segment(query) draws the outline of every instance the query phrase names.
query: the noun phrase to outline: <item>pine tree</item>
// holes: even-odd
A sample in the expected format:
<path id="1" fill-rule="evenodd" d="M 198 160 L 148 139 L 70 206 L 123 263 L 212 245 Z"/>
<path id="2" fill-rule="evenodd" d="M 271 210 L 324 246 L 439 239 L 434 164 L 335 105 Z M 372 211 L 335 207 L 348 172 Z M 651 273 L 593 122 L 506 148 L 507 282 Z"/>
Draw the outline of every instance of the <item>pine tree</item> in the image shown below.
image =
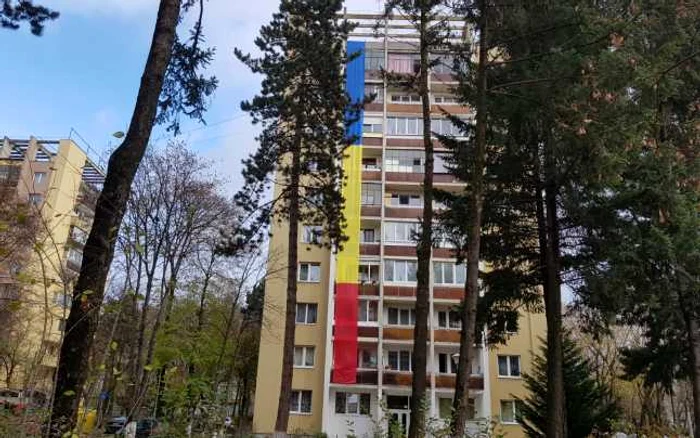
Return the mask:
<path id="1" fill-rule="evenodd" d="M 338 247 L 344 240 L 343 198 L 341 192 L 343 177 L 342 161 L 344 149 L 355 140 L 346 133 L 346 126 L 355 121 L 355 108 L 364 102 L 351 102 L 344 88 L 344 66 L 354 54 L 345 54 L 345 43 L 353 25 L 337 16 L 342 7 L 342 0 L 282 0 L 279 8 L 268 25 L 263 26 L 255 42 L 262 55 L 256 58 L 236 50 L 236 56 L 254 72 L 264 75 L 261 93 L 251 101 L 242 103 L 242 109 L 250 113 L 254 122 L 262 125 L 258 150 L 244 162 L 245 188 L 236 194 L 236 200 L 248 217 L 244 219 L 249 235 L 257 235 L 268 226 L 271 218 L 279 222 L 286 220 L 289 226 L 286 268 L 287 284 L 281 383 L 275 428 L 275 435 L 284 436 L 288 426 L 294 346 L 298 259 L 298 229 L 303 224 L 323 226 L 323 246 Z M 271 201 L 266 200 L 267 190 L 276 176 L 279 180 L 275 184 L 275 192 Z M 236 241 L 229 241 L 228 249 L 235 248 Z"/>
<path id="2" fill-rule="evenodd" d="M 206 106 L 207 97 L 213 92 L 217 84 L 216 79 L 202 76 L 199 71 L 208 65 L 214 55 L 212 50 L 201 47 L 203 38 L 201 9 L 190 38 L 186 43 L 178 42 L 176 34 L 177 26 L 187 11 L 196 4 L 203 8 L 203 1 L 189 0 L 161 0 L 148 57 L 144 69 L 130 125 L 122 142 L 110 156 L 103 188 L 97 200 L 92 228 L 85 245 L 80 273 L 75 283 L 71 308 L 66 323 L 66 330 L 60 353 L 49 428 L 51 437 L 61 437 L 75 429 L 79 404 L 89 369 L 89 355 L 97 327 L 108 274 L 133 181 L 148 144 L 155 121 L 168 124 L 168 128 L 177 132 L 179 128 L 179 115 L 184 113 L 200 120 Z"/>
<path id="3" fill-rule="evenodd" d="M 416 251 L 417 258 L 415 319 L 412 359 L 414 371 L 412 378 L 411 407 L 408 438 L 419 438 L 424 436 L 427 400 L 425 396 L 427 384 L 427 362 L 428 326 L 431 261 L 434 236 L 434 219 L 433 202 L 435 198 L 433 182 L 434 176 L 434 136 L 431 130 L 430 69 L 440 61 L 439 53 L 445 51 L 452 34 L 447 17 L 447 2 L 443 0 L 387 0 L 385 4 L 385 18 L 396 16 L 408 21 L 418 36 L 419 65 L 416 72 L 412 75 L 386 73 L 388 82 L 399 85 L 416 93 L 421 100 L 423 150 L 425 155 L 423 186 L 423 205 Z"/>
<path id="4" fill-rule="evenodd" d="M 3 0 L 0 4 L 0 27 L 13 30 L 19 29 L 22 22 L 28 22 L 32 35 L 41 36 L 44 30 L 45 22 L 56 19 L 60 16 L 59 12 L 52 10 L 40 5 L 34 5 L 31 0 Z"/>
<path id="5" fill-rule="evenodd" d="M 698 158 L 700 83 L 700 57 L 697 27 L 700 11 L 696 4 L 650 2 L 632 4 L 627 13 L 635 18 L 617 37 L 620 52 L 624 52 L 634 68 L 627 87 L 628 111 L 636 120 L 637 136 L 629 141 L 624 156 L 625 170 L 617 181 L 581 200 L 578 212 L 584 229 L 581 256 L 585 263 L 581 269 L 583 281 L 578 291 L 583 304 L 597 311 L 602 326 L 611 320 L 626 324 L 641 325 L 645 330 L 646 346 L 641 349 L 626 351 L 627 372 L 633 375 L 643 374 L 648 385 L 660 383 L 668 389 L 674 378 L 689 377 L 693 387 L 695 436 L 700 436 L 700 218 L 697 213 L 700 202 L 700 162 Z"/>
<path id="6" fill-rule="evenodd" d="M 609 432 L 612 421 L 617 417 L 617 408 L 615 404 L 610 402 L 609 388 L 601 387 L 594 377 L 594 372 L 590 364 L 584 357 L 574 342 L 568 335 L 564 335 L 562 344 L 563 348 L 563 364 L 564 386 L 566 397 L 566 411 L 573 414 L 567 416 L 566 431 L 568 438 L 584 438 L 595 432 Z M 546 345 L 541 348 L 541 354 L 534 357 L 532 372 L 523 375 L 526 387 L 529 392 L 529 396 L 520 402 L 518 410 L 519 420 L 522 424 L 528 437 L 534 438 L 545 437 L 547 428 L 547 405 L 548 401 L 547 390 L 547 349 Z"/>

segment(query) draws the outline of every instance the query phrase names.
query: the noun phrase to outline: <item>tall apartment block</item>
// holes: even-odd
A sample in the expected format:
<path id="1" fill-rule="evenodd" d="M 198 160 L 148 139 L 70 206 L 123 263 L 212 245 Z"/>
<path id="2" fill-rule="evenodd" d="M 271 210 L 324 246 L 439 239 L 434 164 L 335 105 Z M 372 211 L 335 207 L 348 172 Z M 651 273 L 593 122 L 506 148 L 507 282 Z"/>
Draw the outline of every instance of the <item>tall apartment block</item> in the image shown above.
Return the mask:
<path id="1" fill-rule="evenodd" d="M 46 393 L 52 386 L 65 325 L 71 302 L 72 284 L 77 277 L 82 262 L 82 249 L 90 230 L 97 196 L 104 179 L 104 172 L 75 141 L 69 140 L 10 139 L 6 137 L 0 141 L 0 186 L 7 199 L 1 201 L 28 206 L 35 219 L 34 231 L 24 244 L 14 250 L 14 254 L 5 254 L 0 261 L 0 319 L 2 323 L 3 365 L 0 369 L 0 385 L 16 389 L 30 389 Z"/>
<path id="2" fill-rule="evenodd" d="M 343 165 L 347 178 L 343 190 L 346 199 L 347 241 L 339 254 L 313 245 L 316 234 L 313 225 L 304 225 L 299 233 L 299 266 L 294 361 L 289 432 L 308 434 L 323 432 L 330 437 L 371 437 L 379 427 L 398 436 L 409 427 L 413 339 L 417 260 L 414 236 L 423 209 L 422 187 L 424 164 L 420 97 L 386 81 L 380 71 L 411 74 L 418 68 L 417 41 L 406 22 L 391 20 L 375 35 L 373 28 L 377 15 L 348 15 L 361 23 L 347 45 L 349 53 L 360 53 L 347 68 L 347 90 L 355 100 L 374 93 L 376 100 L 366 105 L 359 123 L 352 127 L 359 140 L 347 150 Z M 526 396 L 521 373 L 530 369 L 532 354 L 546 330 L 543 315 L 522 313 L 518 331 L 502 346 L 477 345 L 470 386 L 472 428 L 476 429 L 495 418 L 499 431 L 510 437 L 524 436 L 516 418 L 516 398 Z M 457 263 L 448 243 L 433 249 L 429 321 L 427 414 L 432 418 L 446 420 L 451 414 L 461 322 L 455 309 L 464 297 L 465 265 Z M 264 320 L 258 368 L 253 431 L 262 435 L 274 431 L 281 374 L 286 280 L 283 273 L 268 277 L 266 284 Z M 450 70 L 452 62 L 444 58 L 430 73 L 432 131 L 460 135 L 441 110 L 470 119 L 472 110 L 459 105 L 451 91 L 456 84 Z M 283 272 L 289 226 L 274 222 L 267 272 Z M 436 139 L 435 186 L 445 190 L 462 191 L 465 185 L 447 172 L 443 158 L 446 151 Z M 390 421 L 399 426 L 389 428 Z"/>

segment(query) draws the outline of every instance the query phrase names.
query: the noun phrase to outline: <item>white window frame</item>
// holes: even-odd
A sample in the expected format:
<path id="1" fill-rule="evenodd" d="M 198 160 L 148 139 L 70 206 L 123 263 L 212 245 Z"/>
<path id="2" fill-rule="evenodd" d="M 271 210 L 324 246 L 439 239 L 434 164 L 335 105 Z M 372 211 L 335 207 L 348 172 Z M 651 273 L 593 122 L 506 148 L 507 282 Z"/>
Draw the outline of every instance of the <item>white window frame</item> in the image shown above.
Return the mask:
<path id="1" fill-rule="evenodd" d="M 378 284 L 381 278 L 381 267 L 379 263 L 363 263 L 361 262 L 358 267 L 358 279 L 361 284 Z M 361 269 L 366 266 L 368 275 L 367 279 L 363 279 Z M 373 281 L 371 272 L 376 271 L 376 275 Z"/>
<path id="2" fill-rule="evenodd" d="M 416 94 L 400 94 L 391 94 L 391 104 L 421 104 L 421 97 Z"/>
<path id="3" fill-rule="evenodd" d="M 294 368 L 299 368 L 310 369 L 315 366 L 315 346 L 294 346 Z M 300 364 L 297 360 L 298 356 L 297 354 L 299 351 Z"/>
<path id="4" fill-rule="evenodd" d="M 365 134 L 383 134 L 383 119 L 380 117 L 373 117 L 365 117 L 362 121 L 362 132 Z"/>
<path id="5" fill-rule="evenodd" d="M 423 201 L 421 195 L 414 194 L 398 193 L 391 193 L 390 204 L 391 207 L 400 208 L 419 208 L 423 206 Z M 401 198 L 408 196 L 408 204 L 401 204 Z"/>
<path id="6" fill-rule="evenodd" d="M 309 325 L 316 324 L 318 320 L 318 304 L 316 303 L 299 302 L 297 303 L 295 320 L 296 324 L 300 324 Z M 310 321 L 309 315 L 312 308 L 315 309 L 313 313 L 314 317 L 314 321 Z M 303 308 L 304 313 L 303 318 L 300 319 L 300 308 Z"/>
<path id="7" fill-rule="evenodd" d="M 522 364 L 520 355 L 497 355 L 497 362 L 498 374 L 499 378 L 522 379 Z M 501 359 L 505 360 L 506 368 L 506 374 L 501 374 Z M 513 374 L 513 360 L 517 361 L 518 369 L 518 374 Z"/>
<path id="8" fill-rule="evenodd" d="M 320 244 L 322 240 L 323 231 L 323 227 L 315 225 L 304 225 L 302 229 L 302 233 L 301 242 L 309 244 Z"/>
<path id="9" fill-rule="evenodd" d="M 384 224 L 384 240 L 386 243 L 397 244 L 415 244 L 416 242 L 412 237 L 414 233 L 420 233 L 420 224 L 416 222 L 386 221 Z"/>
<path id="10" fill-rule="evenodd" d="M 371 411 L 371 397 L 369 393 L 357 393 L 341 391 L 336 392 L 334 413 L 338 415 L 367 416 L 369 416 Z M 338 412 L 339 406 L 337 402 L 339 397 L 345 397 L 343 412 Z M 349 411 L 350 401 L 352 397 L 356 397 L 356 410 L 353 412 Z M 363 400 L 367 403 L 366 409 L 362 410 Z"/>
<path id="11" fill-rule="evenodd" d="M 436 312 L 438 317 L 437 326 L 439 329 L 452 330 L 461 330 L 461 320 L 458 312 L 451 310 L 441 310 Z M 443 326 L 441 323 L 441 315 L 444 315 L 445 323 Z M 451 318 L 456 316 L 456 322 Z"/>
<path id="12" fill-rule="evenodd" d="M 310 262 L 300 262 L 299 265 L 298 281 L 305 283 L 319 283 L 321 280 L 321 272 L 320 263 Z M 306 278 L 303 277 L 304 267 L 306 271 Z"/>
<path id="13" fill-rule="evenodd" d="M 38 193 L 30 193 L 29 196 L 29 201 L 33 206 L 40 207 L 44 200 L 44 196 L 42 194 Z"/>
<path id="14" fill-rule="evenodd" d="M 401 283 L 412 284 L 417 281 L 417 261 L 413 260 L 397 259 L 386 259 L 384 262 L 384 281 L 392 283 Z M 387 274 L 390 269 L 391 273 L 391 278 L 388 278 Z M 409 266 L 413 266 L 413 270 L 409 269 Z"/>
<path id="15" fill-rule="evenodd" d="M 384 165 L 386 172 L 405 173 L 418 173 L 422 174 L 424 172 L 425 156 L 424 151 L 418 150 L 394 149 L 390 149 L 385 152 Z"/>
<path id="16" fill-rule="evenodd" d="M 358 302 L 358 323 L 374 323 L 378 322 L 378 316 L 379 308 L 377 300 L 369 300 L 360 299 Z M 370 309 L 374 306 L 374 319 L 371 318 L 371 314 Z M 366 316 L 362 319 L 362 314 L 363 310 Z"/>
<path id="17" fill-rule="evenodd" d="M 394 350 L 388 350 L 386 355 L 387 359 L 387 365 L 388 369 L 392 371 L 407 372 L 412 372 L 413 368 L 412 359 L 412 351 L 408 350 L 401 350 L 398 349 Z M 391 368 L 392 356 L 393 354 L 396 358 L 397 368 Z M 405 358 L 407 354 L 408 360 L 408 369 L 402 366 L 403 361 L 401 360 Z"/>
<path id="18" fill-rule="evenodd" d="M 387 308 L 387 326 L 402 327 L 415 327 L 415 309 L 406 307 L 399 307 L 391 306 Z M 395 322 L 391 322 L 391 314 L 395 312 L 396 316 Z"/>
<path id="19" fill-rule="evenodd" d="M 33 175 L 33 185 L 37 185 L 41 184 L 46 180 L 47 174 L 46 172 L 35 172 Z"/>
<path id="20" fill-rule="evenodd" d="M 463 263 L 458 265 L 452 262 L 438 261 L 433 261 L 433 284 L 438 285 L 464 285 L 466 280 L 466 267 Z M 447 271 L 451 277 L 452 281 L 450 282 L 445 281 L 446 273 Z M 458 277 L 463 274 L 462 278 Z"/>
<path id="21" fill-rule="evenodd" d="M 361 205 L 374 206 L 380 206 L 382 201 L 382 191 L 381 184 L 369 183 L 361 183 Z M 368 202 L 371 200 L 373 202 Z"/>
<path id="22" fill-rule="evenodd" d="M 359 347 L 358 350 L 358 358 L 357 365 L 359 369 L 367 369 L 376 370 L 378 362 L 378 354 L 377 350 L 373 350 L 366 348 Z M 368 352 L 370 356 L 369 364 L 368 367 L 363 358 L 363 352 Z M 372 367 L 372 363 L 374 364 Z"/>
<path id="23" fill-rule="evenodd" d="M 82 263 L 83 256 L 82 252 L 75 248 L 70 248 L 68 251 L 66 256 L 67 260 L 77 265 L 81 265 Z"/>
<path id="24" fill-rule="evenodd" d="M 437 370 L 438 374 L 445 375 L 453 375 L 457 374 L 458 364 L 457 360 L 454 356 L 454 354 L 448 353 L 437 353 L 437 365 L 438 369 Z M 446 371 L 440 371 L 440 360 L 441 356 L 445 358 L 446 362 Z"/>
<path id="25" fill-rule="evenodd" d="M 500 408 L 499 416 L 501 423 L 506 424 L 519 424 L 517 420 L 518 413 L 517 406 L 517 400 L 511 400 L 505 399 L 507 400 L 500 400 L 500 404 L 499 410 Z M 510 413 L 514 419 L 505 421 L 503 416 L 504 410 L 504 404 L 509 406 Z"/>
<path id="26" fill-rule="evenodd" d="M 290 414 L 303 415 L 310 415 L 312 412 L 312 404 L 313 398 L 311 390 L 292 390 L 290 398 Z M 308 395 L 308 410 L 304 410 L 304 405 L 303 400 L 305 395 L 309 394 Z"/>

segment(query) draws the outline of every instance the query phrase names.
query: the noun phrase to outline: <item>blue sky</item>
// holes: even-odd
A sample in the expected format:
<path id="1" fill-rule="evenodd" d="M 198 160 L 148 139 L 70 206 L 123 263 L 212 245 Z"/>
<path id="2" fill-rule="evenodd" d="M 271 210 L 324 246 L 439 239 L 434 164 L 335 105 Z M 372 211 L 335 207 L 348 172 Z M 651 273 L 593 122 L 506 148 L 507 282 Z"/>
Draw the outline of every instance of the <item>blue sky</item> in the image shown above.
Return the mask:
<path id="1" fill-rule="evenodd" d="M 110 135 L 116 131 L 125 131 L 128 125 L 152 34 L 158 2 L 154 0 L 36 0 L 61 12 L 61 18 L 47 25 L 43 37 L 34 37 L 25 26 L 19 31 L 0 30 L 0 53 L 5 61 L 0 71 L 2 104 L 0 108 L 0 136 L 20 138 L 31 135 L 47 138 L 66 138 L 74 128 L 95 150 L 104 151 L 117 143 Z M 217 56 L 210 70 L 220 80 L 220 86 L 213 98 L 206 116 L 207 126 L 185 121 L 182 138 L 203 155 L 212 160 L 221 176 L 228 179 L 232 190 L 240 184 L 240 160 L 255 148 L 255 129 L 239 108 L 241 100 L 252 97 L 259 85 L 260 78 L 249 73 L 233 56 L 233 47 L 252 51 L 254 39 L 261 25 L 267 22 L 278 4 L 276 0 L 208 0 L 206 5 L 205 32 L 209 43 L 217 49 Z M 346 7 L 352 11 L 377 11 L 378 0 L 348 0 Z M 163 145 L 171 137 L 157 129 L 152 136 L 152 143 Z"/>

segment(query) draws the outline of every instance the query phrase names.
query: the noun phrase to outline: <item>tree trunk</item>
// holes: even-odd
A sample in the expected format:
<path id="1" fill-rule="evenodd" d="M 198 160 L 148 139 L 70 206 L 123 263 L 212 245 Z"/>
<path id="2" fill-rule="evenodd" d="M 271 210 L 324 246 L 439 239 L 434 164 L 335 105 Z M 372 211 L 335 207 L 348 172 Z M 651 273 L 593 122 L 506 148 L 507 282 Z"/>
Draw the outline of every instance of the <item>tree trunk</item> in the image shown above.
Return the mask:
<path id="1" fill-rule="evenodd" d="M 551 438 L 566 438 L 566 418 L 563 370 L 562 321 L 560 271 L 559 224 L 557 214 L 557 186 L 555 180 L 555 164 L 552 156 L 551 145 L 545 142 L 543 156 L 535 156 L 538 169 L 540 160 L 544 159 L 544 175 L 545 185 L 538 184 L 536 197 L 541 271 L 544 292 L 547 329 L 547 424 L 546 437 Z M 542 177 L 541 172 L 537 172 L 538 178 Z"/>
<path id="2" fill-rule="evenodd" d="M 686 309 L 686 324 L 688 332 L 688 336 L 691 355 L 691 371 L 690 380 L 692 388 L 693 404 L 693 433 L 695 438 L 700 438 L 700 324 L 697 319 L 692 313 L 692 309 Z"/>
<path id="3" fill-rule="evenodd" d="M 88 373 L 89 352 L 98 323 L 99 311 L 104 295 L 104 288 L 114 252 L 115 244 L 134 177 L 147 146 L 156 116 L 158 102 L 166 70 L 170 61 L 180 10 L 181 0 L 161 0 L 151 46 L 142 77 L 134 110 L 128 131 L 123 142 L 110 157 L 108 170 L 102 191 L 97 201 L 93 225 L 85 246 L 81 270 L 74 289 L 72 306 L 67 322 L 66 335 L 62 345 L 57 373 L 57 381 L 50 420 L 50 436 L 59 437 L 75 427 L 79 402 Z"/>
<path id="4" fill-rule="evenodd" d="M 421 12 L 420 21 L 420 62 L 419 83 L 418 87 L 422 105 L 423 139 L 425 155 L 425 165 L 423 185 L 423 209 L 420 239 L 417 246 L 417 278 L 413 353 L 412 362 L 413 370 L 409 438 L 421 438 L 425 436 L 425 405 L 427 401 L 425 395 L 427 383 L 427 358 L 428 326 L 432 245 L 433 199 L 433 179 L 434 157 L 431 128 L 431 117 L 429 83 L 429 45 L 427 40 L 428 24 L 427 12 L 424 8 Z"/>
<path id="5" fill-rule="evenodd" d="M 475 341 L 477 306 L 479 290 L 479 269 L 481 228 L 483 204 L 483 176 L 485 164 L 486 146 L 486 126 L 487 122 L 486 105 L 487 80 L 486 76 L 487 48 L 487 0 L 481 0 L 479 7 L 480 14 L 479 21 L 479 57 L 477 71 L 477 84 L 475 158 L 471 178 L 470 220 L 467 247 L 467 277 L 465 287 L 465 299 L 461 314 L 462 326 L 460 337 L 460 349 L 455 391 L 451 429 L 451 437 L 458 438 L 465 436 L 469 402 L 469 383 L 473 359 L 473 348 Z"/>
<path id="6" fill-rule="evenodd" d="M 298 230 L 300 218 L 300 196 L 299 192 L 301 168 L 301 134 L 296 134 L 294 149 L 292 153 L 292 166 L 289 185 L 289 229 L 287 267 L 287 277 L 285 325 L 283 349 L 281 381 L 274 435 L 278 437 L 286 436 L 288 426 L 293 368 L 294 345 L 296 318 L 296 303 L 298 260 Z M 303 127 L 296 127 L 297 130 Z"/>

